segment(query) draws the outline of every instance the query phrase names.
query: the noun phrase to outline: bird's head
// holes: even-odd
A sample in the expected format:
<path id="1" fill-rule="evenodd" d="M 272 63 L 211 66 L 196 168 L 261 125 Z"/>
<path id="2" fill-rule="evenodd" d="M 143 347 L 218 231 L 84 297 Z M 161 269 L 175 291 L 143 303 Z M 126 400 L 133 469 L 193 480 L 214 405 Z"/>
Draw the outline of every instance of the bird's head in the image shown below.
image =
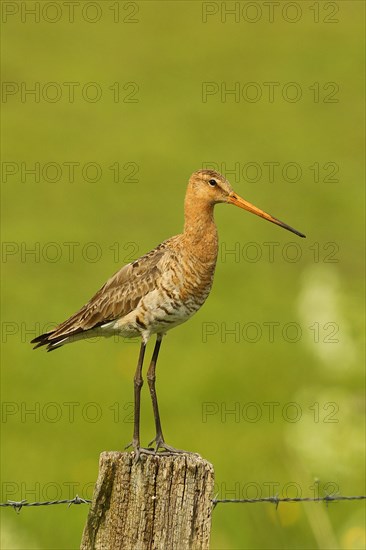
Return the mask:
<path id="1" fill-rule="evenodd" d="M 191 200 L 213 205 L 220 203 L 225 203 L 232 204 L 255 214 L 265 219 L 290 231 L 301 237 L 305 237 L 305 235 L 269 214 L 261 210 L 236 194 L 229 183 L 223 175 L 213 170 L 207 170 L 204 169 L 194 172 L 190 178 L 188 186 L 188 192 Z"/>
<path id="2" fill-rule="evenodd" d="M 192 195 L 197 199 L 201 199 L 212 204 L 216 204 L 222 202 L 228 202 L 227 199 L 230 194 L 234 192 L 230 184 L 226 179 L 226 178 L 219 173 L 213 170 L 206 170 L 202 169 L 193 173 L 189 181 L 189 187 Z"/>

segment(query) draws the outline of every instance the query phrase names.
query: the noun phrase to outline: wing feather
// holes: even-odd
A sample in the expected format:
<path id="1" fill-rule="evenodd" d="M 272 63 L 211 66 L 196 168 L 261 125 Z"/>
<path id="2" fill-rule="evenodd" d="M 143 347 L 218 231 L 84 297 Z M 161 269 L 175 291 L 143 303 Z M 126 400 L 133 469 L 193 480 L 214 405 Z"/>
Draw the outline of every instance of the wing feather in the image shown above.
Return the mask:
<path id="1" fill-rule="evenodd" d="M 69 318 L 57 326 L 54 330 L 39 336 L 31 341 L 39 346 L 48 345 L 50 349 L 54 349 L 60 340 L 97 328 L 106 323 L 123 317 L 135 309 L 141 299 L 156 287 L 156 283 L 164 270 L 164 266 L 172 251 L 169 245 L 173 239 L 169 239 L 150 252 L 133 262 L 124 266 L 107 281 L 98 291 L 82 308 Z"/>

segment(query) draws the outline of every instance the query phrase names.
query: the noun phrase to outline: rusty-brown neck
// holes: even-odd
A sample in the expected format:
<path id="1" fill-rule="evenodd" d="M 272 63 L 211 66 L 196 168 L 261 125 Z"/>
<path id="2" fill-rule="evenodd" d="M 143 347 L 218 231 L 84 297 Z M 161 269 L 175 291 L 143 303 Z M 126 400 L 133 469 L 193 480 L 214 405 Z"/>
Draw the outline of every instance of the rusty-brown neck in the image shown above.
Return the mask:
<path id="1" fill-rule="evenodd" d="M 213 215 L 214 205 L 201 197 L 192 197 L 188 195 L 185 201 L 185 222 L 183 236 L 187 250 L 198 258 L 209 263 L 216 262 L 218 247 L 218 237 L 217 230 Z"/>

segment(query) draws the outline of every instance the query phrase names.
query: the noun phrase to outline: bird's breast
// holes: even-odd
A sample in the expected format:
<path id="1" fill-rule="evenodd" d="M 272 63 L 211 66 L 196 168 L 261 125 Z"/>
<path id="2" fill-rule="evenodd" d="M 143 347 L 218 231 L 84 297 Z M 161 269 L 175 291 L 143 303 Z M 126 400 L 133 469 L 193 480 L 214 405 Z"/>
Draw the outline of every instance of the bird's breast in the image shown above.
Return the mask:
<path id="1" fill-rule="evenodd" d="M 142 298 L 136 308 L 119 323 L 119 330 L 138 332 L 147 337 L 155 333 L 163 333 L 189 319 L 202 306 L 210 292 L 212 285 L 216 262 L 217 252 L 214 248 L 210 251 L 207 246 L 204 254 L 199 254 L 194 250 L 179 249 L 179 241 L 174 253 L 167 255 L 166 261 L 160 266 L 161 272 L 156 281 L 155 287 Z"/>
<path id="2" fill-rule="evenodd" d="M 216 260 L 211 262 L 201 261 L 196 257 L 192 256 L 187 260 L 186 264 L 183 268 L 183 283 L 180 288 L 180 297 L 182 301 L 190 305 L 196 304 L 199 308 L 206 299 L 210 291 L 212 286 L 216 262 Z"/>

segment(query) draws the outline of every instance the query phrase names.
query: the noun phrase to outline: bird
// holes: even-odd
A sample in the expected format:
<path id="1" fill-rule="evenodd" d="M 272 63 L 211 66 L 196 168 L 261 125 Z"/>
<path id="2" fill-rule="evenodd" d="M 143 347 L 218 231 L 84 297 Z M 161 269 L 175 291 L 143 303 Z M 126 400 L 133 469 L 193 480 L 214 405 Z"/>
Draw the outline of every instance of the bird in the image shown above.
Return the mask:
<path id="1" fill-rule="evenodd" d="M 132 441 L 126 448 L 133 447 L 136 463 L 142 453 L 158 453 L 173 454 L 187 452 L 168 445 L 163 434 L 155 385 L 156 379 L 156 366 L 163 337 L 170 330 L 188 320 L 198 311 L 207 299 L 212 286 L 218 253 L 218 233 L 214 218 L 214 206 L 220 203 L 231 204 L 263 218 L 303 238 L 305 235 L 245 200 L 235 192 L 226 178 L 215 170 L 201 169 L 194 172 L 189 179 L 184 202 L 184 225 L 183 232 L 164 241 L 151 251 L 134 261 L 125 265 L 107 281 L 91 299 L 73 315 L 50 331 L 38 336 L 31 341 L 35 349 L 44 346 L 49 352 L 87 337 L 117 335 L 127 338 L 142 338 L 134 380 L 134 424 Z M 143 382 L 142 370 L 147 342 L 155 334 L 156 340 L 147 375 L 155 423 L 155 436 L 146 449 L 140 446 L 140 401 Z"/>

